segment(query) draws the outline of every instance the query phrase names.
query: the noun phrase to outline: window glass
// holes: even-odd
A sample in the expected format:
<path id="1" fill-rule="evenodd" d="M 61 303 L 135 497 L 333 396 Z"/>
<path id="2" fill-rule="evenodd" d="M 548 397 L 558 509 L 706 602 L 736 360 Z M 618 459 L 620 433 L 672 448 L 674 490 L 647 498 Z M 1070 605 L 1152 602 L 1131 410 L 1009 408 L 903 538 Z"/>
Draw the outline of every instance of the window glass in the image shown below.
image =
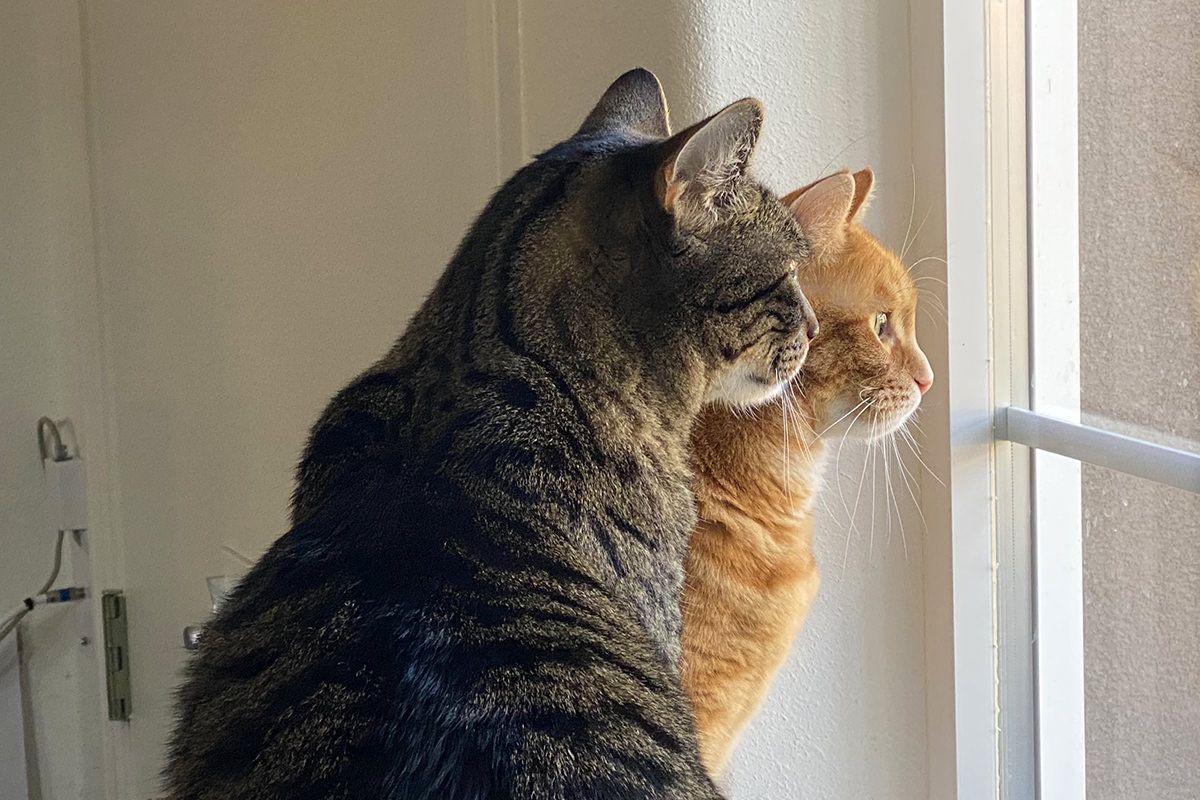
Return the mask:
<path id="1" fill-rule="evenodd" d="M 1198 452 L 1200 437 L 1200 94 L 1200 5 L 1193 0 L 1079 0 L 1079 125 L 1081 410 L 1084 423 Z M 1200 798 L 1200 496 L 1086 464 L 1082 471 L 1087 795 L 1089 799 Z"/>
<path id="2" fill-rule="evenodd" d="M 1200 567 L 1200 495 L 1086 464 L 1083 468 L 1083 521 L 1086 761 L 1088 800 L 1200 797 Z"/>
<path id="3" fill-rule="evenodd" d="M 1200 439 L 1200 93 L 1200 5 L 1193 0 L 1155 0 L 1151 2 L 1081 0 L 1079 7 L 1079 120 L 1081 409 L 1084 422 L 1197 452 Z"/>

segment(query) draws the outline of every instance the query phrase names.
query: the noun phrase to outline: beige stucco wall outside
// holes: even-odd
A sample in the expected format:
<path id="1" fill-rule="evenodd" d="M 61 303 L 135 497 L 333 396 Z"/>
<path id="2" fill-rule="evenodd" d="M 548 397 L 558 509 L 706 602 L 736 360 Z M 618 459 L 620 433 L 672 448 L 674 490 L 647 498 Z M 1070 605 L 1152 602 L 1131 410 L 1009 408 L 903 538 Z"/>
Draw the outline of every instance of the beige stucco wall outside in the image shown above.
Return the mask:
<path id="1" fill-rule="evenodd" d="M 1081 0 L 1079 7 L 1081 326 L 1083 414 L 1151 429 L 1200 442 L 1200 130 L 1200 7 L 1191 0 Z M 1097 468 L 1085 467 L 1083 477 L 1085 596 L 1087 766 L 1088 800 L 1200 798 L 1200 497 Z"/>

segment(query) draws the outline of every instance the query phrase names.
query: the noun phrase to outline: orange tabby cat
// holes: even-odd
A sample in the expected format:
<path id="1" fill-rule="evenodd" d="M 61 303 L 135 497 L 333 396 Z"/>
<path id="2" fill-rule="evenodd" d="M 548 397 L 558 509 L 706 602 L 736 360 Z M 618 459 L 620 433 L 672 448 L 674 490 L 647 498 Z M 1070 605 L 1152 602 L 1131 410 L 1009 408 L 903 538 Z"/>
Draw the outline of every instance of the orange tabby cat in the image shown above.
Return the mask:
<path id="1" fill-rule="evenodd" d="M 786 397 L 748 413 L 713 406 L 699 420 L 693 441 L 700 522 L 693 535 L 687 563 L 683 605 L 683 683 L 694 705 L 704 764 L 714 776 L 724 768 L 737 734 L 756 710 L 802 624 L 820 582 L 811 547 L 815 495 L 821 482 L 825 444 L 821 434 L 847 432 L 874 439 L 895 432 L 909 419 L 934 376 L 915 338 L 916 288 L 903 262 L 857 223 L 873 184 L 873 173 L 866 169 L 856 173 L 841 171 L 785 196 L 813 245 L 812 263 L 801 267 L 801 283 L 821 326 L 802 371 Z"/>

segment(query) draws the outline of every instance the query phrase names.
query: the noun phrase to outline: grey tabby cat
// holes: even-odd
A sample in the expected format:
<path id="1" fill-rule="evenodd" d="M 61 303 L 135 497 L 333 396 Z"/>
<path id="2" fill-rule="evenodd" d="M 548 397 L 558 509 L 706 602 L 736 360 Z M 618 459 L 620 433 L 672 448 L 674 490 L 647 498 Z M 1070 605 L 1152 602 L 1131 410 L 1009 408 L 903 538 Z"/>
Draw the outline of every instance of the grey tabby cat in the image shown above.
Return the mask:
<path id="1" fill-rule="evenodd" d="M 759 102 L 747 99 L 670 138 L 665 100 L 653 74 L 637 69 L 615 81 L 575 136 L 539 156 L 497 191 L 408 329 L 386 357 L 337 395 L 315 428 L 300 469 L 292 529 L 265 554 L 208 627 L 181 690 L 166 776 L 172 798 L 435 798 L 449 800 L 584 798 L 719 798 L 699 760 L 692 716 L 678 681 L 683 552 L 695 519 L 687 452 L 691 422 L 705 400 L 750 404 L 772 396 L 799 370 L 816 323 L 795 279 L 807 247 L 788 210 L 745 173 L 762 122 Z"/>

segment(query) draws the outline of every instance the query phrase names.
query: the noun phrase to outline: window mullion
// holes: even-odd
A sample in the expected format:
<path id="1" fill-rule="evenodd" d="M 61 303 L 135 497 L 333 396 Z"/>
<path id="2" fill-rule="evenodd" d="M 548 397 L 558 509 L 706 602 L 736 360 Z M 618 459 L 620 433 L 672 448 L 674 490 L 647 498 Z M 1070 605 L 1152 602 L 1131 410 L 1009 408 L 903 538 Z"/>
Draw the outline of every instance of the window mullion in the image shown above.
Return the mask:
<path id="1" fill-rule="evenodd" d="M 1017 407 L 996 409 L 996 434 L 997 438 L 1172 486 L 1200 494 L 1200 455 L 1086 425 L 1068 422 Z"/>
<path id="2" fill-rule="evenodd" d="M 1076 423 L 1080 412 L 1077 27 L 1076 0 L 1039 0 L 1027 2 L 1027 64 L 1030 326 L 1030 408 Z M 1044 451 L 1032 451 L 1032 521 L 1033 543 L 1038 796 L 1050 800 L 1084 800 L 1086 790 L 1085 748 L 1081 472 L 1079 461 Z"/>

